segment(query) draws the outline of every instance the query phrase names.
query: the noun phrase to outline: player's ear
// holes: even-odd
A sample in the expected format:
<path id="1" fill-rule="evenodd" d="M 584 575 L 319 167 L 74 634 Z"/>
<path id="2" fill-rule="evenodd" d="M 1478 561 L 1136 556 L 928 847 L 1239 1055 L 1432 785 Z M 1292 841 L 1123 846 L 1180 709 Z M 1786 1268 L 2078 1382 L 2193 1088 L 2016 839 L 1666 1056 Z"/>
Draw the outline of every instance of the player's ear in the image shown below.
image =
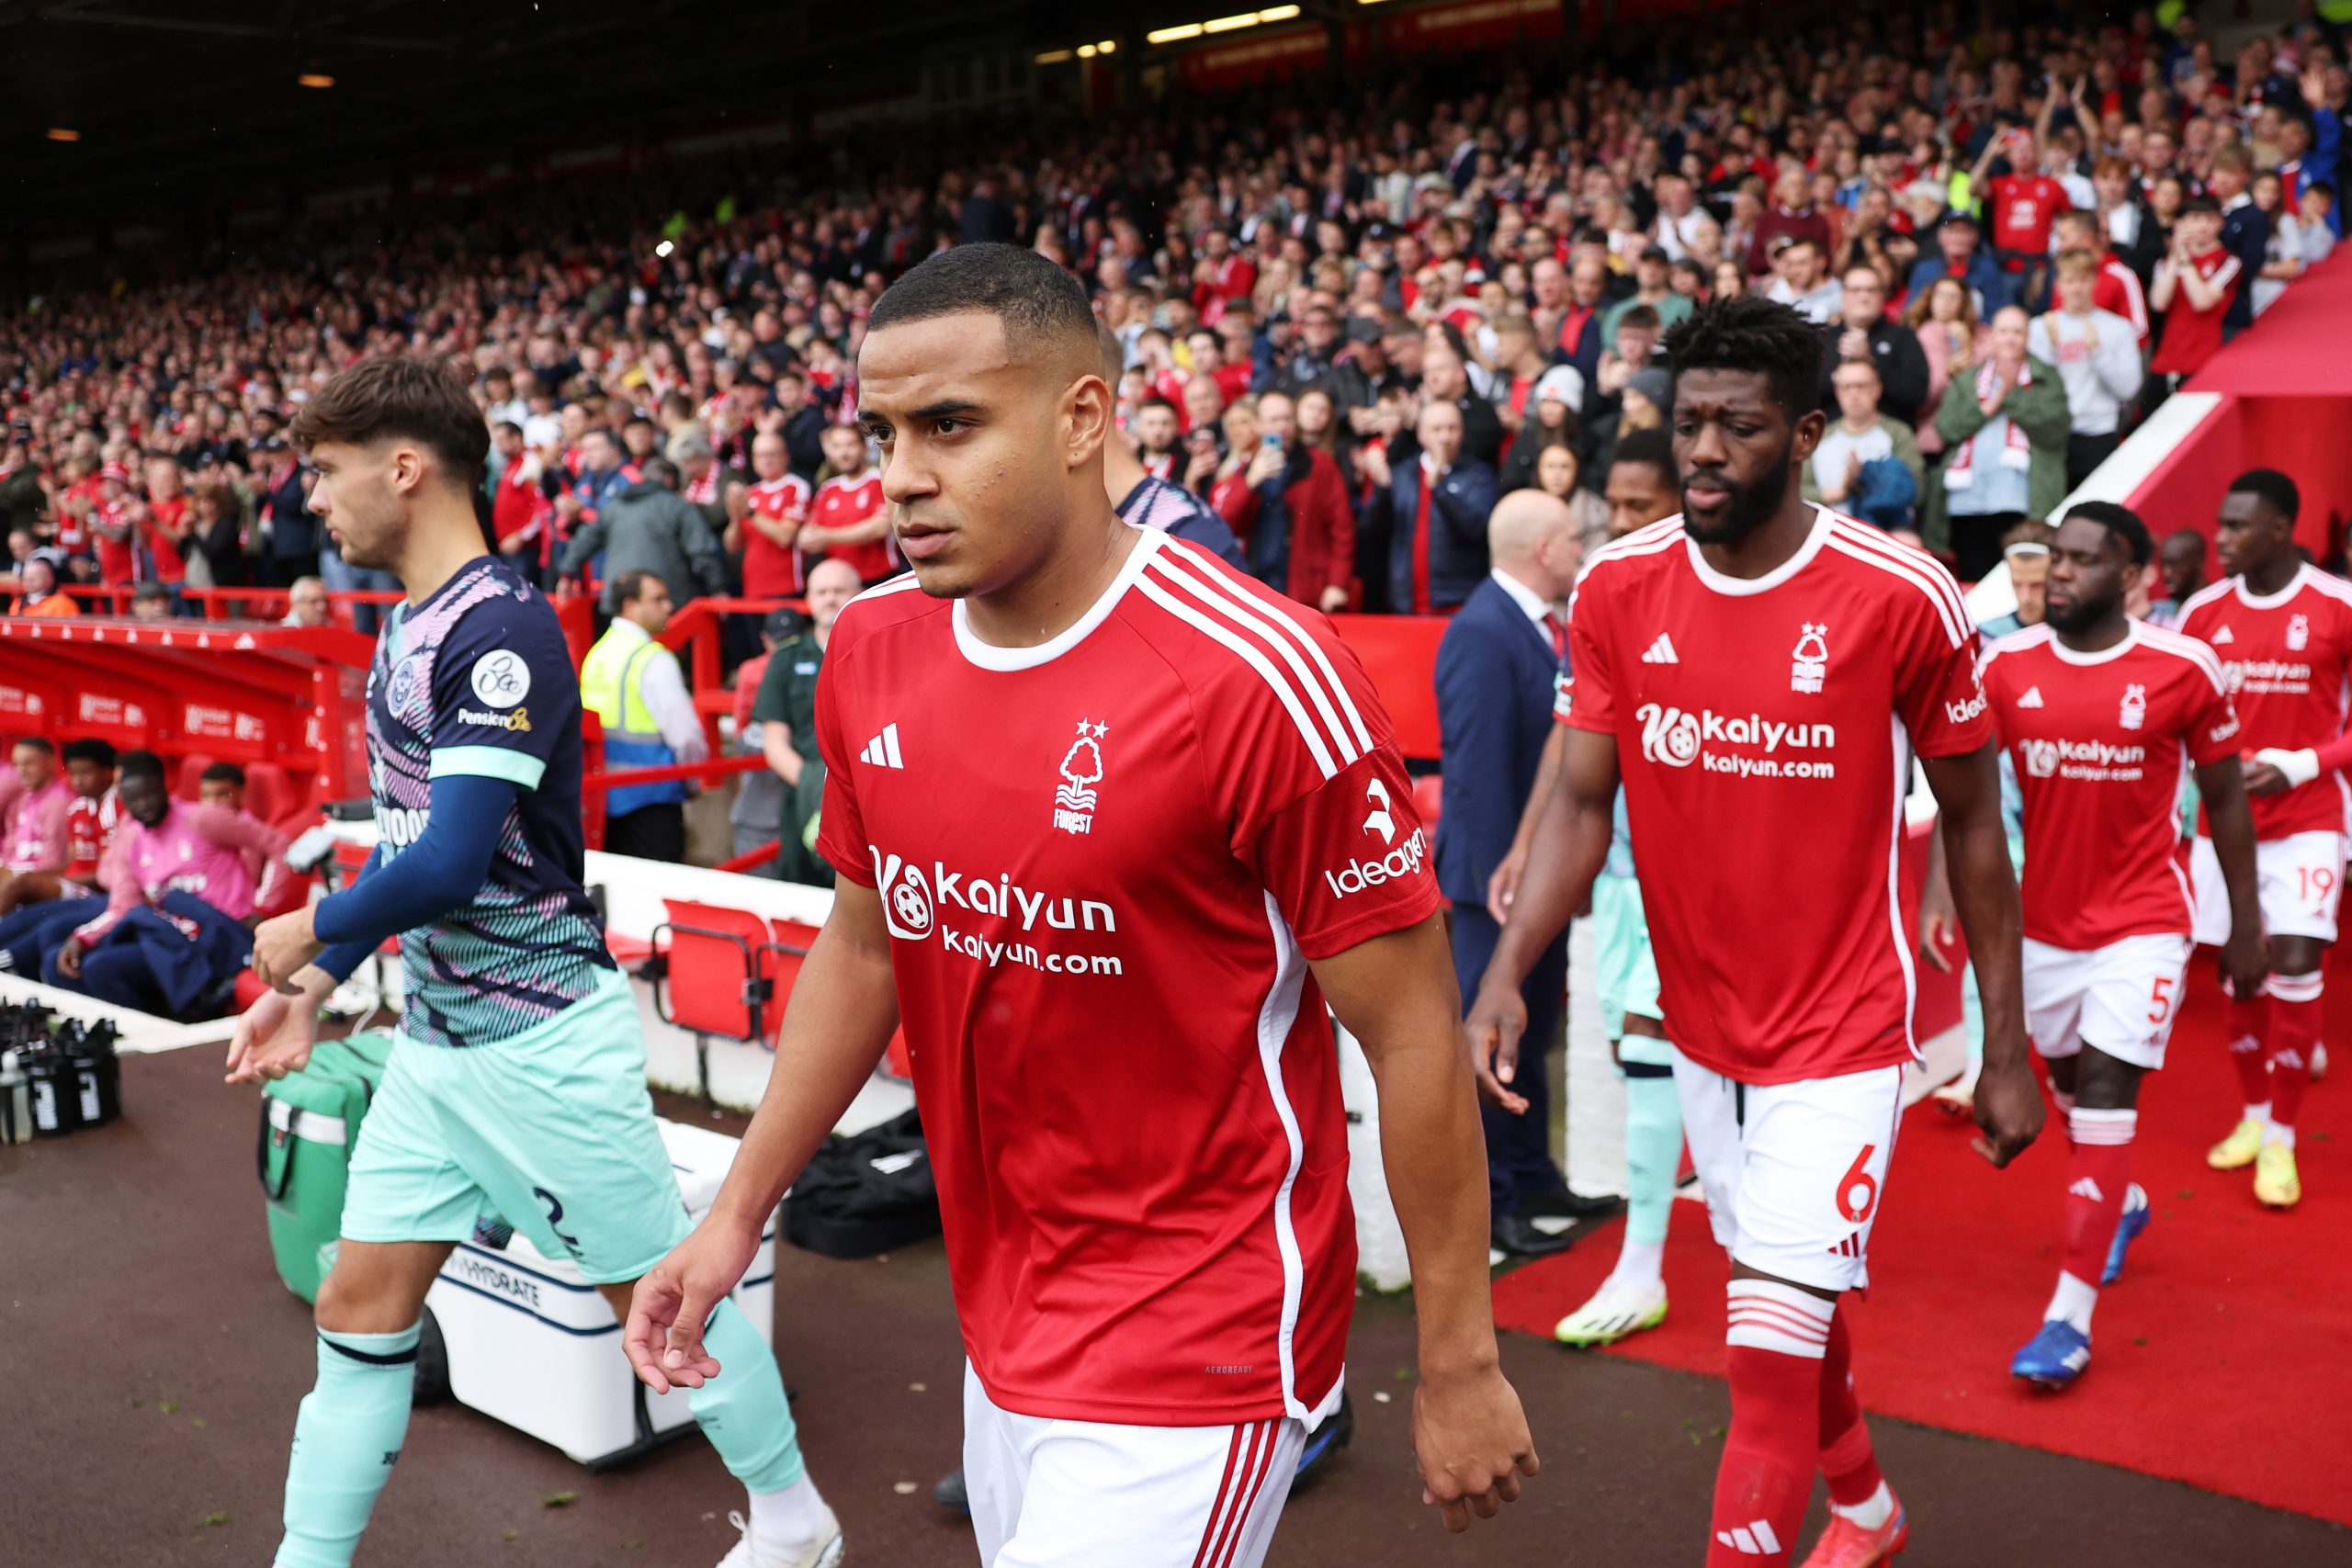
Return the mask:
<path id="1" fill-rule="evenodd" d="M 1816 408 L 1808 410 L 1797 418 L 1793 428 L 1792 459 L 1793 465 L 1801 466 L 1809 460 L 1826 433 L 1826 414 Z"/>
<path id="2" fill-rule="evenodd" d="M 1074 471 L 1095 460 L 1114 429 L 1115 395 L 1100 373 L 1091 371 L 1080 374 L 1065 391 L 1063 404 L 1066 465 Z"/>

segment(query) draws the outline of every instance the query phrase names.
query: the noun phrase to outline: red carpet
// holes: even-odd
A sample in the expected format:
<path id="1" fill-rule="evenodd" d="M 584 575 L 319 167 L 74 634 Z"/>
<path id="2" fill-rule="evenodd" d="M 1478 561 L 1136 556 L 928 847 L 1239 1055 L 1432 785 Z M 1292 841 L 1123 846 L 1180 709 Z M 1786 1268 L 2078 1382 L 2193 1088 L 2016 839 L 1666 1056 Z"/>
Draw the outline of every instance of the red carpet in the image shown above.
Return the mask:
<path id="1" fill-rule="evenodd" d="M 1871 1253 L 1872 1291 L 1867 1303 L 1850 1305 L 1859 1391 L 1868 1411 L 2169 1477 L 2259 1504 L 2352 1525 L 2352 962 L 2332 965 L 2328 1012 L 2334 1075 L 2307 1094 L 2299 1153 L 2306 1197 L 2291 1213 L 2266 1212 L 2251 1197 L 2251 1172 L 2209 1171 L 2202 1152 L 2235 1122 L 2240 1096 L 2222 1041 L 2220 996 L 2201 953 L 2165 1069 L 2143 1088 L 2135 1176 L 2148 1190 L 2156 1217 L 2097 1310 L 2092 1368 L 2064 1395 L 2034 1394 L 2007 1375 L 2010 1355 L 2033 1333 L 2055 1280 L 2065 1157 L 2062 1126 L 2053 1119 L 2037 1145 L 2006 1172 L 1996 1172 L 1968 1148 L 1972 1130 L 1921 1104 L 1905 1119 Z M 1673 1313 L 1667 1325 L 1608 1352 L 1721 1376 L 1726 1266 L 1698 1204 L 1678 1201 L 1665 1260 Z M 1613 1264 L 1619 1233 L 1613 1224 L 1561 1256 L 1522 1267 L 1496 1282 L 1496 1314 L 1502 1327 L 1542 1336 L 1589 1295 Z"/>

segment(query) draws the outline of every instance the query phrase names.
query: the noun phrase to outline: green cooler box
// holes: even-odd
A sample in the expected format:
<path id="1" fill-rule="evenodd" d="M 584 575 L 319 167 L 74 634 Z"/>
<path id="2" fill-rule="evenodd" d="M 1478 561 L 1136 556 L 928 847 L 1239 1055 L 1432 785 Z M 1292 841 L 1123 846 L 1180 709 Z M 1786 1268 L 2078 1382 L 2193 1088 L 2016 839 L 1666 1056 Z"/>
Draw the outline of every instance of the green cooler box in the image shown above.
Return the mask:
<path id="1" fill-rule="evenodd" d="M 265 1085 L 257 1151 L 258 1173 L 266 1201 L 266 1219 L 277 1269 L 288 1290 L 313 1303 L 325 1270 L 322 1254 L 339 1235 L 349 1156 L 372 1097 L 382 1081 L 394 1043 L 391 1032 L 373 1030 L 339 1040 L 318 1042 L 306 1070 Z"/>

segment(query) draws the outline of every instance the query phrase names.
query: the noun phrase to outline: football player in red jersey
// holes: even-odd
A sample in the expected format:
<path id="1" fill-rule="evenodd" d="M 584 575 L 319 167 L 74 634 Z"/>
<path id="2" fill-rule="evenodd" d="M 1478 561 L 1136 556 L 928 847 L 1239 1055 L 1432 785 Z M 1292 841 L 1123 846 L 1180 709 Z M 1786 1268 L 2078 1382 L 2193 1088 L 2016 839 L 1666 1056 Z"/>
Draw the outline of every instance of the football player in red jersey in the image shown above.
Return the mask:
<path id="1" fill-rule="evenodd" d="M 1412 1430 L 1425 1494 L 1456 1531 L 1512 1498 L 1537 1461 L 1518 1398 L 1499 1371 L 1488 1284 L 1486 1162 L 1434 876 L 1391 728 L 1357 661 L 1326 620 L 1181 539 L 1120 523 L 1105 493 L 1101 454 L 1114 415 L 1091 308 L 1076 279 L 1032 250 L 981 243 L 942 251 L 905 275 L 875 305 L 859 356 L 860 423 L 883 448 L 883 488 L 910 573 L 859 596 L 836 621 L 817 695 L 816 727 L 829 771 L 818 846 L 840 873 L 832 910 L 795 985 L 767 1093 L 710 1216 L 639 1292 L 626 1342 L 650 1386 L 695 1385 L 715 1369 L 696 1327 L 751 1261 L 762 1220 L 854 1097 L 903 1017 L 967 1348 L 965 1472 L 981 1558 L 1055 1568 L 1254 1568 L 1262 1562 L 1306 1435 L 1338 1409 L 1354 1270 L 1344 1121 L 1326 1002 L 1362 1041 L 1380 1083 L 1390 1185 L 1412 1259 L 1421 1354 Z"/>
<path id="2" fill-rule="evenodd" d="M 1864 1261 L 1897 1124 L 1916 978 L 1895 889 L 1905 794 L 1916 753 L 1939 802 L 1959 915 L 1980 964 L 1986 1044 L 1975 1107 L 1984 1157 L 2004 1166 L 2036 1137 L 2045 1111 L 2028 1059 L 2019 984 L 2019 914 L 1971 624 L 1951 575 L 1929 557 L 1801 498 L 1797 481 L 1826 425 L 1816 402 L 1821 333 L 1788 308 L 1758 298 L 1711 304 L 1668 335 L 1677 378 L 1672 433 L 1684 512 L 1594 551 L 1571 605 L 1566 761 L 1468 1025 L 1482 1090 L 1497 1098 L 1525 1024 L 1520 980 L 1587 897 L 1611 847 L 1612 803 L 1622 778 L 1686 1132 L 1718 1238 L 1731 1254 L 1727 1365 L 1734 1409 L 1710 1524 L 1710 1568 L 1777 1568 L 1789 1562 L 1816 1469 L 1827 1476 L 1833 1519 L 1806 1568 L 1867 1568 L 1904 1548 L 1908 1522 L 1879 1472 L 1853 1390 L 1840 1294 L 1867 1283 Z"/>
<path id="3" fill-rule="evenodd" d="M 2129 1244 L 2149 1223 L 2147 1194 L 2130 1178 L 2141 1077 L 2162 1066 L 2190 957 L 2193 903 L 2181 850 L 2177 807 L 2183 772 L 2195 769 L 2234 922 L 2221 968 L 2234 994 L 2256 996 L 2267 972 L 2256 894 L 2255 833 L 2237 754 L 2239 727 L 2220 661 L 2203 642 L 2127 616 L 2126 595 L 2154 553 L 2146 526 L 2132 511 L 2108 502 L 2084 502 L 2068 513 L 2052 541 L 2044 622 L 1993 642 L 1981 665 L 1987 700 L 2021 792 L 2025 845 L 2023 986 L 2030 1031 L 2067 1122 L 2069 1156 L 2061 1274 L 2040 1330 L 2012 1359 L 2012 1375 L 2053 1389 L 2070 1385 L 2089 1364 L 2091 1320 L 2099 1288 L 2120 1275 Z"/>
<path id="4" fill-rule="evenodd" d="M 2257 849 L 2261 919 L 2272 973 L 2259 993 L 2233 997 L 2229 1023 L 2231 1049 L 2242 1081 L 2244 1110 L 2237 1127 L 2207 1156 L 2217 1170 L 2255 1167 L 2254 1195 L 2266 1205 L 2287 1209 L 2301 1201 L 2294 1127 L 2321 1036 L 2324 952 L 2336 939 L 2352 792 L 2339 770 L 2352 761 L 2352 737 L 2344 728 L 2352 702 L 2352 586 L 2305 563 L 2292 536 L 2301 499 L 2292 479 L 2274 469 L 2254 469 L 2233 480 L 2221 505 L 2216 540 L 2226 579 L 2193 594 L 2183 605 L 2178 629 L 2210 646 L 2222 666 L 2242 726 Z M 2200 830 L 2191 859 L 2199 942 L 2221 943 L 2238 929 L 2222 884 L 2212 840 Z"/>

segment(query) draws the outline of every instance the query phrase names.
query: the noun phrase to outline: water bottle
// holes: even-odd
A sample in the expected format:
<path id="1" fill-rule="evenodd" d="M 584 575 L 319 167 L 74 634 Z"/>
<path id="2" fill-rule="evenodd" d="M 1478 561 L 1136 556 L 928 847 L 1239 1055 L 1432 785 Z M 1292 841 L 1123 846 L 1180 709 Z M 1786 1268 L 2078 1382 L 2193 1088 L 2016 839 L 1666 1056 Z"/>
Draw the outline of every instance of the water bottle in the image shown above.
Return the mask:
<path id="1" fill-rule="evenodd" d="M 31 1102 L 28 1080 L 18 1066 L 18 1055 L 15 1050 L 0 1051 L 0 1145 L 28 1142 L 32 1135 Z"/>

